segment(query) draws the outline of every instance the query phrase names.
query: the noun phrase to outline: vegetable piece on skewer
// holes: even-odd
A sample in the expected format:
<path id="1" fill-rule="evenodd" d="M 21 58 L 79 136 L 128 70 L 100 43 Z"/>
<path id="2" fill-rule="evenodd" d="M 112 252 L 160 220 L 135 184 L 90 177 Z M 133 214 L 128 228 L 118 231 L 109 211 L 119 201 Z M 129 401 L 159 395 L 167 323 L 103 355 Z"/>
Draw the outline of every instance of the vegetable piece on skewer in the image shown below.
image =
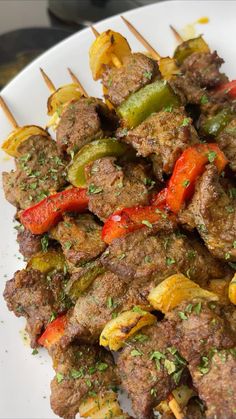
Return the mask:
<path id="1" fill-rule="evenodd" d="M 98 36 L 91 46 L 89 52 L 90 66 L 94 80 L 98 80 L 101 76 L 105 65 L 114 66 L 118 68 L 122 66 L 122 63 L 125 57 L 131 54 L 131 49 L 126 39 L 122 35 L 117 32 L 111 30 L 107 30 Z"/>
<path id="2" fill-rule="evenodd" d="M 208 162 L 214 163 L 217 167 L 219 172 L 222 172 L 228 161 L 223 153 L 219 148 L 217 144 L 211 143 L 207 144 L 197 144 L 186 149 L 175 163 L 174 170 L 168 184 L 167 195 L 166 199 L 167 205 L 173 213 L 178 213 L 181 209 L 185 201 L 190 198 L 194 190 L 195 183 L 197 179 L 203 172 L 205 167 Z"/>
<path id="3" fill-rule="evenodd" d="M 112 156 L 121 156 L 126 153 L 128 149 L 127 145 L 118 141 L 113 138 L 101 138 L 103 139 L 93 141 L 90 143 L 83 146 L 79 152 L 75 156 L 73 161 L 69 167 L 68 172 L 68 178 L 71 184 L 78 187 L 84 187 L 86 184 L 85 174 L 84 169 L 87 164 L 103 157 Z"/>
<path id="4" fill-rule="evenodd" d="M 215 88 L 214 92 L 217 93 L 223 93 L 227 94 L 230 98 L 235 99 L 236 99 L 236 80 L 232 80 L 232 81 L 220 85 L 216 88 Z"/>
<path id="5" fill-rule="evenodd" d="M 147 85 L 136 92 L 131 94 L 118 108 L 117 111 L 118 114 L 122 119 L 123 126 L 129 129 L 134 128 L 138 125 L 142 123 L 151 113 L 157 112 L 164 108 L 168 106 L 179 106 L 179 100 L 167 82 L 162 80 L 159 80 L 155 82 Z"/>
<path id="6" fill-rule="evenodd" d="M 231 281 L 229 285 L 228 296 L 229 294 L 229 300 L 230 300 L 232 304 L 236 305 L 236 274 L 235 274 Z"/>
<path id="7" fill-rule="evenodd" d="M 30 125 L 19 127 L 13 115 L 5 102 L 1 96 L 0 99 L 0 104 L 3 110 L 12 126 L 13 126 L 14 130 L 2 144 L 2 149 L 9 155 L 13 157 L 19 157 L 18 149 L 20 145 L 30 137 L 36 135 L 44 136 L 49 138 L 47 131 L 40 127 L 35 125 Z"/>
<path id="8" fill-rule="evenodd" d="M 226 107 L 220 111 L 215 115 L 207 118 L 204 122 L 202 126 L 203 132 L 207 135 L 216 136 L 226 127 L 233 117 L 233 113 L 232 113 L 231 109 Z"/>
<path id="9" fill-rule="evenodd" d="M 31 257 L 27 265 L 27 269 L 32 269 L 37 270 L 43 273 L 47 274 L 51 271 L 56 270 L 60 270 L 64 271 L 66 267 L 66 262 L 63 253 L 55 250 L 49 250 L 46 252 L 40 252 Z"/>
<path id="10" fill-rule="evenodd" d="M 35 205 L 21 212 L 19 216 L 22 224 L 29 230 L 34 234 L 41 234 L 47 231 L 55 225 L 61 218 L 63 212 L 68 211 L 84 212 L 87 208 L 88 202 L 88 198 L 86 193 L 86 189 L 71 188 L 63 191 L 49 196 L 41 201 Z"/>
<path id="11" fill-rule="evenodd" d="M 177 306 L 182 302 L 186 300 L 190 300 L 196 298 L 204 298 L 208 299 L 212 301 L 218 301 L 218 296 L 211 292 L 202 288 L 197 284 L 183 275 L 184 274 L 174 274 L 163 281 L 148 294 L 148 300 L 152 306 L 156 309 L 166 313 L 170 311 Z"/>
<path id="12" fill-rule="evenodd" d="M 64 334 L 66 326 L 67 320 L 66 315 L 63 315 L 58 317 L 52 322 L 48 325 L 44 332 L 40 337 L 38 340 L 38 344 L 45 347 L 45 348 L 50 349 L 53 345 L 57 343 Z"/>
<path id="13" fill-rule="evenodd" d="M 136 307 L 132 310 L 126 311 L 119 314 L 116 318 L 109 321 L 104 328 L 100 336 L 100 345 L 105 347 L 109 347 L 110 350 L 118 351 L 122 347 L 123 347 L 127 339 L 134 335 L 140 329 L 145 326 L 154 324 L 157 321 L 155 316 L 139 307 Z"/>
<path id="14" fill-rule="evenodd" d="M 210 50 L 207 44 L 201 36 L 185 41 L 179 45 L 176 49 L 174 53 L 174 57 L 178 64 L 181 65 L 187 57 L 194 53 L 206 53 L 210 52 Z"/>
<path id="15" fill-rule="evenodd" d="M 128 415 L 123 413 L 119 405 L 117 398 L 117 394 L 111 391 L 111 392 L 100 395 L 100 394 L 92 396 L 88 398 L 82 402 L 79 408 L 79 413 L 81 417 L 86 418 L 96 419 L 107 418 L 125 419 L 129 417 Z"/>

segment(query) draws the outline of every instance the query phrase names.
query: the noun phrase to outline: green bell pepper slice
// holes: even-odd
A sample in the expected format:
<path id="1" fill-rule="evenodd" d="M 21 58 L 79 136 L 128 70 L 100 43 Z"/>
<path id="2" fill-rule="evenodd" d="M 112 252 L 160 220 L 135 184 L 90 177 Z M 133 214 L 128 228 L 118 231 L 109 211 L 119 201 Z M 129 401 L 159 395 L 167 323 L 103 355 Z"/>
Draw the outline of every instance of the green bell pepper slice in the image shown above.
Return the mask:
<path id="1" fill-rule="evenodd" d="M 82 187 L 86 186 L 86 181 L 85 174 L 84 170 L 86 165 L 100 158 L 108 156 L 113 156 L 118 157 L 124 155 L 128 149 L 127 145 L 113 138 L 106 138 L 102 139 L 96 140 L 82 147 L 79 152 L 75 155 L 74 159 L 70 165 L 68 169 L 68 179 L 71 184 L 77 187 Z"/>
<path id="2" fill-rule="evenodd" d="M 46 274 L 54 270 L 56 270 L 60 271 L 60 270 L 64 271 L 66 267 L 66 262 L 63 253 L 55 250 L 50 250 L 46 252 L 40 252 L 35 255 L 31 257 L 27 265 L 27 269 L 34 269 Z"/>
<path id="3" fill-rule="evenodd" d="M 159 80 L 142 88 L 138 91 L 130 95 L 128 99 L 126 100 L 118 107 L 117 112 L 122 121 L 123 126 L 129 129 L 134 128 L 144 121 L 148 116 L 155 112 L 159 111 L 165 107 L 172 105 L 173 106 L 179 106 L 179 100 L 167 82 L 163 80 Z"/>
<path id="4" fill-rule="evenodd" d="M 210 117 L 203 123 L 202 128 L 205 133 L 205 134 L 209 135 L 216 136 L 222 131 L 231 120 L 233 116 L 232 112 L 230 108 L 225 108 L 217 113 L 217 114 L 211 117 Z"/>
<path id="5" fill-rule="evenodd" d="M 179 45 L 176 49 L 174 53 L 174 57 L 178 65 L 179 65 L 183 64 L 184 60 L 192 54 L 195 53 L 205 53 L 210 52 L 210 50 L 207 44 L 201 36 L 185 41 Z"/>
<path id="6" fill-rule="evenodd" d="M 106 269 L 102 266 L 100 262 L 96 261 L 93 262 L 89 262 L 85 268 L 81 270 L 78 274 L 74 274 L 74 278 L 72 277 L 67 284 L 66 289 L 66 294 L 70 297 L 72 301 L 76 302 L 76 301 L 80 296 L 90 285 L 96 278 L 98 276 L 104 273 Z"/>

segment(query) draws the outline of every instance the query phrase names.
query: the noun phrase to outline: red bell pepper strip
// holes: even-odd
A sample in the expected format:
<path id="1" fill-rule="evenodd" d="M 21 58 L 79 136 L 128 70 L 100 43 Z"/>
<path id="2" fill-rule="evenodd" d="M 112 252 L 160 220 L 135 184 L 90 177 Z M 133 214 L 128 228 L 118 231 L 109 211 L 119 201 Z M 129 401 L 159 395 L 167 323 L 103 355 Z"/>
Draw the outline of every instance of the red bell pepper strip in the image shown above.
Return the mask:
<path id="1" fill-rule="evenodd" d="M 217 93 L 221 93 L 221 92 L 229 95 L 232 99 L 236 99 L 236 80 L 233 80 L 227 83 L 223 84 L 222 84 L 215 89 L 214 91 Z"/>
<path id="2" fill-rule="evenodd" d="M 106 221 L 103 227 L 102 232 L 102 238 L 105 243 L 109 244 L 115 239 L 123 236 L 138 229 L 142 228 L 146 226 L 151 228 L 153 223 L 157 222 L 163 214 L 166 218 L 166 214 L 161 212 L 161 209 L 154 205 L 153 205 L 143 207 L 139 206 L 127 208 L 117 211 L 110 216 Z"/>
<path id="3" fill-rule="evenodd" d="M 162 208 L 164 210 L 166 206 L 167 189 L 167 187 L 163 189 L 151 198 L 151 204 L 156 206 L 160 209 Z"/>
<path id="4" fill-rule="evenodd" d="M 82 212 L 87 209 L 88 202 L 88 198 L 86 194 L 86 189 L 70 188 L 47 197 L 35 205 L 26 209 L 20 213 L 20 220 L 24 227 L 29 230 L 34 234 L 41 234 L 47 231 L 57 223 L 62 217 L 62 213 L 65 211 L 73 211 Z"/>
<path id="5" fill-rule="evenodd" d="M 190 198 L 193 193 L 196 180 L 203 173 L 206 163 L 210 162 L 215 164 L 219 172 L 222 171 L 228 162 L 223 152 L 219 148 L 217 144 L 210 143 L 208 144 L 198 144 L 188 148 L 185 150 L 176 162 L 173 173 L 169 181 L 166 199 L 167 206 L 173 213 L 178 213 L 186 200 Z"/>
<path id="6" fill-rule="evenodd" d="M 48 325 L 44 332 L 38 340 L 38 344 L 45 347 L 45 348 L 50 349 L 50 347 L 59 341 L 60 339 L 64 334 L 67 320 L 66 315 L 62 315 L 57 318 L 52 322 Z"/>

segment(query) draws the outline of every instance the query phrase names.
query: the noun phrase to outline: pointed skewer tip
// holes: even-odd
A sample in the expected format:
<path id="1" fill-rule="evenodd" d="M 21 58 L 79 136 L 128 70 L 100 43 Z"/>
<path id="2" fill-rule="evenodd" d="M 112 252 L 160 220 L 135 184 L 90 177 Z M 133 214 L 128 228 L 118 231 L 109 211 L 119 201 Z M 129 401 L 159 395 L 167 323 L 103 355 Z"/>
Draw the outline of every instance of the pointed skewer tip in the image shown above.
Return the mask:
<path id="1" fill-rule="evenodd" d="M 48 88 L 52 93 L 56 91 L 56 87 L 55 86 L 51 80 L 42 68 L 40 66 L 40 71 L 43 78 Z"/>
<path id="2" fill-rule="evenodd" d="M 93 33 L 96 38 L 99 37 L 100 33 L 96 30 L 94 26 L 91 25 L 90 27 Z"/>
<path id="3" fill-rule="evenodd" d="M 178 43 L 182 43 L 184 40 L 177 30 L 171 25 L 169 25 L 169 26 L 175 37 Z"/>
<path id="4" fill-rule="evenodd" d="M 77 84 L 78 84 L 79 87 L 82 94 L 86 97 L 88 97 L 88 94 L 78 78 L 70 68 L 68 67 L 67 69 L 70 75 L 73 82 Z"/>
<path id="5" fill-rule="evenodd" d="M 0 96 L 0 104 L 8 120 L 14 129 L 17 129 L 19 126 L 17 122 L 9 108 L 4 99 Z"/>

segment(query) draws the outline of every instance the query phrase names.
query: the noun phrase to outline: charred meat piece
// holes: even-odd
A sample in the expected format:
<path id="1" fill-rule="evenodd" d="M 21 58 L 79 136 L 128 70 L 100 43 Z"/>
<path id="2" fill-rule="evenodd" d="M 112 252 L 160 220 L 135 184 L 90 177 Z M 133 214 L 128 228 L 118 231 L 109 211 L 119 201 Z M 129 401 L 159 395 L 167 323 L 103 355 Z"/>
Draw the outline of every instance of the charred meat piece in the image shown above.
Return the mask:
<path id="1" fill-rule="evenodd" d="M 202 355 L 209 352 L 213 348 L 222 349 L 231 348 L 235 345 L 236 337 L 228 321 L 224 315 L 224 307 L 218 303 L 196 299 L 189 302 L 185 302 L 176 307 L 177 308 L 166 315 L 165 326 L 169 331 L 169 336 L 172 336 L 171 339 L 172 344 L 178 349 L 181 354 L 190 364 L 194 368 L 200 364 Z"/>
<path id="2" fill-rule="evenodd" d="M 175 93 L 179 96 L 183 105 L 190 104 L 194 104 L 199 105 L 201 102 L 202 97 L 205 95 L 205 89 L 200 86 L 193 77 L 190 74 L 186 75 L 177 75 L 170 80 L 170 84 Z"/>
<path id="3" fill-rule="evenodd" d="M 102 227 L 95 221 L 92 215 L 88 214 L 81 215 L 81 214 L 74 217 L 67 215 L 63 216 L 63 221 L 59 222 L 56 227 L 51 230 L 50 235 L 61 244 L 64 253 L 67 260 L 74 265 L 78 266 L 95 258 L 104 251 L 106 246 L 101 237 L 101 231 Z"/>
<path id="4" fill-rule="evenodd" d="M 106 67 L 106 68 L 102 75 L 103 79 L 103 84 L 107 90 L 106 96 L 114 106 L 119 106 L 130 94 L 135 92 L 146 85 L 152 82 L 154 78 L 160 75 L 156 61 L 150 58 L 143 54 L 139 53 L 135 53 L 126 57 L 121 68 L 112 68 Z"/>
<path id="5" fill-rule="evenodd" d="M 51 193 L 59 190 L 66 184 L 65 177 L 65 165 L 58 154 L 56 142 L 46 137 L 37 135 L 39 136 L 32 136 L 22 143 L 18 149 L 20 156 L 16 160 L 16 170 L 9 173 L 3 171 L 3 185 L 6 199 L 13 205 L 19 208 L 24 209 L 40 201 Z"/>
<path id="6" fill-rule="evenodd" d="M 51 406 L 55 414 L 66 419 L 74 419 L 79 410 L 80 404 L 87 398 L 92 397 L 97 394 L 102 395 L 109 391 L 118 384 L 118 379 L 116 373 L 116 368 L 113 362 L 112 357 L 108 352 L 95 346 L 83 345 L 78 345 L 76 343 L 63 350 L 59 347 L 54 348 L 52 355 L 54 368 L 56 372 L 55 378 L 51 381 Z"/>
<path id="7" fill-rule="evenodd" d="M 144 166 L 140 164 L 129 163 L 122 167 L 115 164 L 115 158 L 111 157 L 103 158 L 89 164 L 86 168 L 86 175 L 89 199 L 89 210 L 99 217 L 103 222 L 116 210 L 137 205 L 147 205 L 149 192 L 147 184 L 148 174 L 146 171 Z"/>
<path id="8" fill-rule="evenodd" d="M 202 243 L 192 236 L 183 234 L 175 230 L 170 221 L 162 220 L 163 226 L 154 231 L 150 228 L 145 228 L 129 234 L 124 237 L 114 240 L 105 253 L 103 254 L 101 259 L 104 266 L 111 271 L 122 277 L 133 278 L 149 277 L 155 279 L 156 283 L 175 273 L 179 272 L 187 275 L 193 280 L 203 286 L 206 285 L 206 281 L 211 278 L 219 278 L 225 276 L 225 265 L 221 263 L 211 256 Z"/>
<path id="9" fill-rule="evenodd" d="M 71 103 L 62 114 L 57 129 L 56 137 L 59 150 L 63 152 L 72 153 L 76 153 L 79 149 L 93 140 L 100 138 L 108 134 L 116 128 L 116 118 L 114 115 L 101 100 L 94 98 L 81 98 L 80 100 Z"/>
<path id="10" fill-rule="evenodd" d="M 234 118 L 219 135 L 216 139 L 217 142 L 222 151 L 224 152 L 229 161 L 229 165 L 231 169 L 235 172 L 236 170 L 236 118 Z"/>
<path id="11" fill-rule="evenodd" d="M 187 209 L 182 213 L 182 221 L 186 220 L 196 227 L 198 231 L 211 253 L 218 258 L 228 261 L 236 261 L 236 251 L 235 247 L 236 243 L 236 211 L 234 193 L 233 194 L 234 188 L 229 189 L 229 193 L 227 194 L 221 185 L 218 173 L 216 167 L 213 165 L 208 165 L 205 172 L 199 180 L 193 197 L 191 202 Z"/>
<path id="12" fill-rule="evenodd" d="M 28 230 L 24 228 L 20 227 L 18 230 L 17 235 L 17 241 L 19 245 L 19 249 L 20 253 L 24 256 L 25 259 L 27 259 L 34 255 L 42 250 L 42 243 L 41 241 L 43 237 L 42 235 L 34 235 Z"/>
<path id="13" fill-rule="evenodd" d="M 223 59 L 219 57 L 216 51 L 212 53 L 194 53 L 185 59 L 181 67 L 181 73 L 187 76 L 190 75 L 192 79 L 196 81 L 201 87 L 206 88 L 211 88 L 228 81 L 228 79 L 225 74 L 221 73 L 219 70 L 224 61 Z"/>
<path id="14" fill-rule="evenodd" d="M 193 379 L 193 383 L 197 390 L 198 390 L 199 396 L 205 403 L 207 408 L 206 413 L 206 419 L 236 419 L 235 403 L 236 381 L 236 347 L 228 350 L 221 350 L 213 349 L 208 355 L 203 356 L 203 362 L 204 366 L 201 366 L 197 369 L 190 367 L 190 371 Z"/>
<path id="15" fill-rule="evenodd" d="M 154 161 L 154 169 L 156 176 L 161 180 L 163 176 L 163 172 L 166 174 L 171 174 L 176 161 L 184 150 L 185 149 L 195 143 L 199 142 L 197 133 L 191 123 L 191 119 L 187 117 L 183 108 L 171 109 L 167 111 L 162 111 L 151 115 L 135 129 L 129 131 L 124 140 L 131 145 L 138 151 L 138 155 L 145 157 L 151 157 Z"/>
<path id="16" fill-rule="evenodd" d="M 122 351 L 118 359 L 118 369 L 121 379 L 122 385 L 128 393 L 131 399 L 134 412 L 137 419 L 149 419 L 154 418 L 153 409 L 157 404 L 166 399 L 172 390 L 177 386 L 181 379 L 186 365 L 185 360 L 181 357 L 177 351 L 169 342 L 169 337 L 163 324 L 160 323 L 155 326 L 151 326 L 143 328 L 140 333 L 133 337 Z"/>
<path id="17" fill-rule="evenodd" d="M 17 271 L 12 279 L 7 281 L 4 293 L 4 297 L 7 303 L 8 309 L 13 312 L 18 317 L 24 316 L 27 321 L 27 325 L 26 329 L 30 336 L 32 348 L 33 347 L 37 346 L 37 340 L 43 330 L 51 320 L 55 318 L 56 315 L 64 311 L 67 307 L 68 300 L 65 296 L 64 290 L 65 278 L 61 272 L 49 273 L 45 279 L 45 275 L 36 270 L 24 270 Z"/>
<path id="18" fill-rule="evenodd" d="M 74 308 L 68 323 L 65 336 L 62 339 L 62 344 L 66 345 L 76 337 L 85 341 L 91 342 L 96 341 L 108 321 L 115 317 L 119 312 L 131 309 L 135 306 L 149 307 L 149 304 L 146 298 L 154 284 L 149 279 L 143 278 L 139 280 L 132 281 L 128 278 L 120 278 L 115 274 L 111 272 L 107 272 L 98 276 L 87 291 L 79 297 Z"/>

